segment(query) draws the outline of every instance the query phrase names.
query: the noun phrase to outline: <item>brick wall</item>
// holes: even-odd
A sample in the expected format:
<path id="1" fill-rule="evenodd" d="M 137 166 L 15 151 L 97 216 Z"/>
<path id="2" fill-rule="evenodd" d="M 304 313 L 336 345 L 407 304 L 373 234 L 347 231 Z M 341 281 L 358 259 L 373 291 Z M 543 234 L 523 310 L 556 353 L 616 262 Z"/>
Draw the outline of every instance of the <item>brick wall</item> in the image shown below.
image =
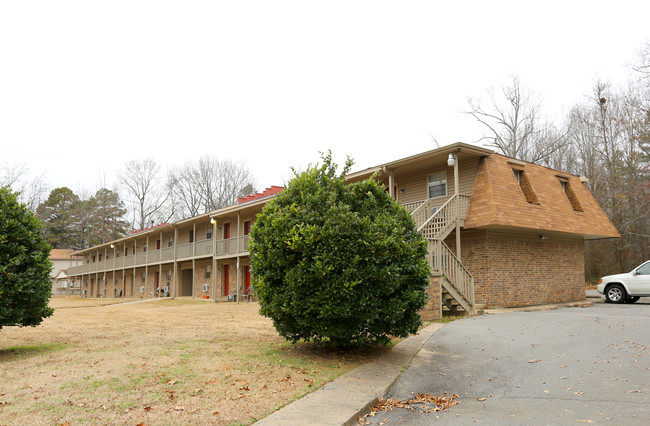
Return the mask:
<path id="1" fill-rule="evenodd" d="M 429 284 L 425 290 L 428 298 L 426 307 L 419 312 L 420 316 L 423 321 L 430 321 L 440 319 L 442 318 L 441 295 L 441 289 L 439 279 L 438 277 L 429 277 Z"/>
<path id="2" fill-rule="evenodd" d="M 195 261 L 194 278 L 194 295 L 195 299 L 201 299 L 206 297 L 211 299 L 213 294 L 213 275 L 215 272 L 211 265 L 213 264 L 212 260 L 205 261 Z M 205 278 L 206 266 L 210 267 L 211 272 L 209 278 Z M 203 284 L 209 284 L 209 291 L 203 291 Z"/>
<path id="3" fill-rule="evenodd" d="M 462 261 L 475 278 L 475 289 L 476 303 L 483 303 L 490 307 L 510 307 L 558 303 L 585 299 L 584 273 L 584 244 L 582 240 L 572 241 L 515 237 L 485 233 L 480 237 L 475 237 L 462 241 Z"/>

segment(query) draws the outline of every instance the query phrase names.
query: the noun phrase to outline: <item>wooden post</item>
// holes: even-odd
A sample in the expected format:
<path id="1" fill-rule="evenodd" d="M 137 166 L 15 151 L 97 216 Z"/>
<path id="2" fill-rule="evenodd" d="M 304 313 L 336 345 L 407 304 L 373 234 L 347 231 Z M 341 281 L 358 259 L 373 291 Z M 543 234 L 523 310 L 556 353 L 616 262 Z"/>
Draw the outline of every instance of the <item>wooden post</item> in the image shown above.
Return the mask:
<path id="1" fill-rule="evenodd" d="M 460 228 L 460 224 L 459 211 L 460 213 L 459 204 L 459 197 L 458 199 L 459 191 L 459 157 L 458 153 L 454 154 L 455 159 L 454 166 L 454 187 L 456 198 L 457 212 L 455 233 L 456 235 L 456 255 L 459 261 L 461 260 L 461 249 Z"/>
<path id="2" fill-rule="evenodd" d="M 174 234 L 173 249 L 174 247 L 173 256 L 174 267 L 173 276 L 173 284 L 174 288 L 173 293 L 173 298 L 176 298 L 178 295 L 178 275 L 177 277 L 178 272 L 177 251 L 178 232 L 178 228 L 174 226 Z"/>
<path id="3" fill-rule="evenodd" d="M 195 276 L 196 272 L 195 270 L 196 266 L 195 264 L 195 260 L 193 257 L 192 262 L 192 298 L 194 301 L 195 295 Z M 196 242 L 196 235 L 194 235 L 194 239 Z"/>
<path id="4" fill-rule="evenodd" d="M 212 234 L 212 251 L 213 255 L 212 262 L 212 284 L 213 288 L 212 290 L 213 298 L 213 302 L 217 302 L 217 264 L 216 257 L 217 251 L 217 246 L 216 242 L 217 238 L 217 219 L 213 217 L 211 221 L 213 227 Z"/>

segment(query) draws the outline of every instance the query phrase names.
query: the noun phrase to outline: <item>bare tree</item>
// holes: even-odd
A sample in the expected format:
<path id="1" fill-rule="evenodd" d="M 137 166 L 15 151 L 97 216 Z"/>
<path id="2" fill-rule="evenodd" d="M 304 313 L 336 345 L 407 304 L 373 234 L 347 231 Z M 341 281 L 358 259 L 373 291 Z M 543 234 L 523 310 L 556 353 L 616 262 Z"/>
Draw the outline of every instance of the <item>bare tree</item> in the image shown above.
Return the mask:
<path id="1" fill-rule="evenodd" d="M 28 173 L 28 169 L 25 165 L 13 164 L 4 164 L 0 169 L 0 186 L 7 186 L 11 188 L 15 191 L 18 191 L 15 187 L 24 176 Z"/>
<path id="2" fill-rule="evenodd" d="M 201 198 L 199 194 L 200 189 L 197 183 L 198 178 L 194 170 L 194 165 L 190 160 L 182 166 L 176 169 L 169 171 L 168 176 L 168 181 L 169 191 L 181 205 L 179 209 L 182 216 L 187 217 L 195 216 L 199 214 L 201 210 Z"/>
<path id="3" fill-rule="evenodd" d="M 638 73 L 639 73 L 640 77 L 647 80 L 650 80 L 650 39 L 645 44 L 640 50 L 638 56 L 637 62 L 633 66 L 632 64 L 632 69 Z"/>
<path id="4" fill-rule="evenodd" d="M 18 199 L 22 203 L 26 204 L 31 211 L 35 212 L 39 205 L 47 198 L 48 188 L 43 174 L 29 179 L 29 170 L 25 164 L 6 164 L 0 167 L 0 187 L 7 186 L 19 193 Z"/>
<path id="5" fill-rule="evenodd" d="M 590 190 L 620 233 L 620 239 L 589 242 L 586 247 L 586 276 L 595 277 L 631 269 L 650 255 L 650 188 L 648 170 L 648 158 L 643 155 L 643 140 L 648 131 L 647 115 L 631 101 L 643 92 L 634 91 L 632 85 L 627 91 L 612 88 L 610 84 L 597 80 L 586 103 L 574 107 L 571 112 L 571 130 L 570 137 L 575 147 L 576 157 L 575 172 L 588 176 Z"/>
<path id="6" fill-rule="evenodd" d="M 470 110 L 465 112 L 486 127 L 488 134 L 478 141 L 487 141 L 488 145 L 497 149 L 505 155 L 532 162 L 547 162 L 550 156 L 567 144 L 566 129 L 558 129 L 552 124 L 540 118 L 541 103 L 537 95 L 530 91 L 522 88 L 518 77 L 512 76 L 510 85 L 502 87 L 500 96 L 495 95 L 494 90 L 489 90 L 489 106 L 484 108 L 480 100 L 468 99 Z"/>
<path id="7" fill-rule="evenodd" d="M 188 161 L 182 166 L 170 172 L 168 178 L 169 186 L 172 192 L 183 207 L 183 213 L 191 216 L 204 213 L 233 204 L 238 197 L 254 192 L 254 182 L 251 174 L 243 162 L 237 163 L 227 160 L 220 160 L 214 157 L 203 157 L 196 161 Z"/>
<path id="8" fill-rule="evenodd" d="M 164 206 L 169 198 L 169 193 L 166 189 L 160 178 L 160 165 L 152 158 L 148 158 L 144 160 L 133 160 L 128 162 L 125 167 L 119 172 L 118 177 L 120 184 L 128 194 L 127 198 L 132 205 L 133 217 L 133 227 L 136 229 L 143 229 L 158 221 L 166 222 L 171 215 L 162 216 Z"/>

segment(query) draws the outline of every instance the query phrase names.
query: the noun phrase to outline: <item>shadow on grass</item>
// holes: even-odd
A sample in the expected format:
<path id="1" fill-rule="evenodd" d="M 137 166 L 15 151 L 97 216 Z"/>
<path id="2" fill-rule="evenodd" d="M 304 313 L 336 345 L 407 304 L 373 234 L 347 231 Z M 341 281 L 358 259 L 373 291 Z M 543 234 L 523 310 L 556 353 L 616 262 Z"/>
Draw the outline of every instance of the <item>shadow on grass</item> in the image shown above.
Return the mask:
<path id="1" fill-rule="evenodd" d="M 15 346 L 4 348 L 0 348 L 0 363 L 2 362 L 11 361 L 15 359 L 20 359 L 58 351 L 68 348 L 69 344 L 57 342 L 56 343 L 52 343 L 36 345 Z"/>

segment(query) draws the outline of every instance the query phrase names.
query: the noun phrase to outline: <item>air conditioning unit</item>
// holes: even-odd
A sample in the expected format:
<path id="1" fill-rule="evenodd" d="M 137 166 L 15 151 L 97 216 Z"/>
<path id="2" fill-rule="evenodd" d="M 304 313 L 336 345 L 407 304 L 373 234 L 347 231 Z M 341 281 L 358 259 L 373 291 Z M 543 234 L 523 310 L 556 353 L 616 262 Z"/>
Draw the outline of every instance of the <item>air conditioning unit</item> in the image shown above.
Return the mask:
<path id="1" fill-rule="evenodd" d="M 140 294 L 141 293 L 144 293 L 144 288 L 145 290 L 144 286 L 141 286 L 139 289 Z"/>
<path id="2" fill-rule="evenodd" d="M 204 284 L 202 288 L 203 291 L 205 292 L 209 291 L 209 284 Z"/>
<path id="3" fill-rule="evenodd" d="M 170 286 L 168 285 L 166 285 L 163 290 L 165 291 L 163 292 L 167 292 L 166 293 L 170 291 Z"/>

